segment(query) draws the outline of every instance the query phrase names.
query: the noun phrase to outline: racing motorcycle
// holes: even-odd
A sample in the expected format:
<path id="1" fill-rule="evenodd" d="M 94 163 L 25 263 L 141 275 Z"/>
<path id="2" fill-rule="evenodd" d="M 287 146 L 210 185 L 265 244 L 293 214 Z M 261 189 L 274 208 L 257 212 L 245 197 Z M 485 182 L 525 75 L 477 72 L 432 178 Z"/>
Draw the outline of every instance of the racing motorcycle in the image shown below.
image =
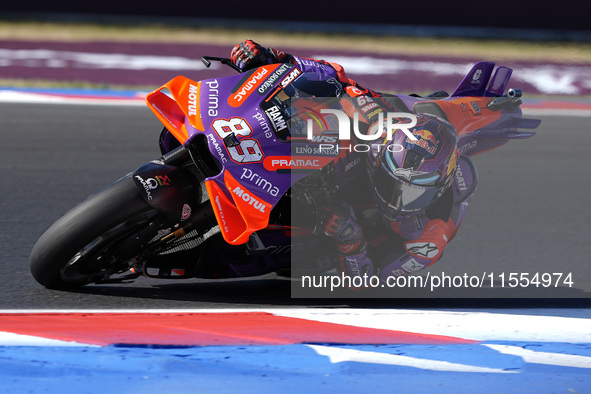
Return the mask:
<path id="1" fill-rule="evenodd" d="M 294 131 L 306 112 L 313 118 L 318 109 L 308 105 L 295 117 L 293 101 L 295 97 L 310 103 L 321 86 L 294 64 L 271 64 L 232 76 L 194 81 L 180 75 L 146 96 L 146 103 L 164 126 L 160 136 L 161 157 L 143 165 L 73 208 L 47 229 L 34 246 L 30 259 L 30 272 L 39 283 L 50 288 L 74 287 L 92 283 L 128 282 L 142 275 L 154 278 L 228 278 L 260 275 L 289 270 L 291 256 L 297 245 L 310 252 L 323 239 L 318 236 L 318 211 L 314 198 L 327 190 L 328 178 L 334 177 L 347 154 L 347 149 L 318 149 L 318 143 L 337 140 L 325 121 L 320 137 L 302 142 Z M 451 123 L 457 129 L 460 153 L 468 156 L 495 148 L 514 138 L 527 138 L 535 133 L 516 130 L 536 128 L 541 121 L 521 118 L 521 91 L 514 89 L 506 90 L 512 70 L 488 61 L 475 64 L 451 95 L 440 91 L 426 97 L 391 95 L 387 98 L 408 112 L 431 114 Z M 309 270 L 322 273 L 331 269 L 335 255 L 310 260 Z M 209 67 L 213 60 L 239 70 L 229 59 L 205 56 L 202 61 Z"/>

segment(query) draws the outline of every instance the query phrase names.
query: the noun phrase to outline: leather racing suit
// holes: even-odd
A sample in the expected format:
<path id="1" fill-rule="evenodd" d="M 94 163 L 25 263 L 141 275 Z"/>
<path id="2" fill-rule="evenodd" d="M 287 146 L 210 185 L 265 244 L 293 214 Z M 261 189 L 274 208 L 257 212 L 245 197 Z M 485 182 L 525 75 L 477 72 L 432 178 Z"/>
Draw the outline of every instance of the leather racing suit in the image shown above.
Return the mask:
<path id="1" fill-rule="evenodd" d="M 356 181 L 353 192 L 344 187 L 337 201 L 325 204 L 322 229 L 325 235 L 334 238 L 339 253 L 340 271 L 349 276 L 378 276 L 383 284 L 389 278 L 416 272 L 432 265 L 440 259 L 447 245 L 456 235 L 477 185 L 477 174 L 470 159 L 461 156 L 457 159 L 455 178 L 446 191 L 427 207 L 411 215 L 390 219 L 380 213 L 373 202 L 372 184 L 366 178 L 364 188 Z M 281 62 L 295 64 L 302 72 L 315 74 L 319 81 L 339 81 L 335 86 L 335 95 L 347 96 L 343 106 L 350 118 L 357 112 L 359 121 L 364 123 L 368 129 L 378 118 L 381 111 L 411 112 L 399 97 L 380 93 L 363 87 L 347 76 L 343 67 L 339 64 L 291 55 L 276 49 L 261 47 L 250 39 L 234 47 L 231 59 L 242 68 L 251 68 L 262 65 Z M 341 162 L 343 173 L 360 174 L 362 183 L 367 176 L 362 167 L 365 162 L 352 155 L 347 162 Z M 419 118 L 426 115 L 416 114 Z"/>

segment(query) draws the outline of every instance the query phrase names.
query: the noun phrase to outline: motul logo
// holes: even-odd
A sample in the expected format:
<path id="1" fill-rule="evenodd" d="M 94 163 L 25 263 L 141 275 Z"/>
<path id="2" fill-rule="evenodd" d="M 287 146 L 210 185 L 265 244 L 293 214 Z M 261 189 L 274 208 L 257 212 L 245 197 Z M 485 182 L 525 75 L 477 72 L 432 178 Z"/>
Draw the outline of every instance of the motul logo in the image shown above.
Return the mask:
<path id="1" fill-rule="evenodd" d="M 197 104 L 198 94 L 199 92 L 197 87 L 191 84 L 190 84 L 189 88 L 188 103 L 188 111 L 190 116 L 194 116 L 197 115 Z"/>
<path id="2" fill-rule="evenodd" d="M 239 187 L 237 186 L 238 187 L 234 188 L 233 193 L 235 194 L 244 201 L 255 208 L 256 209 L 263 213 L 265 213 L 265 205 Z"/>

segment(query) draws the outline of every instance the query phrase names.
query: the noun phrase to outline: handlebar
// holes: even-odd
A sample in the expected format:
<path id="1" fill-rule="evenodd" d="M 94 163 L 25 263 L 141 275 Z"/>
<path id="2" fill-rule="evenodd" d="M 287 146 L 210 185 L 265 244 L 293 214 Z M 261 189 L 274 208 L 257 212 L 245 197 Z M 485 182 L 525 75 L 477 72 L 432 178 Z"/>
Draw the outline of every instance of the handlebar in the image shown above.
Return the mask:
<path id="1" fill-rule="evenodd" d="M 238 72 L 240 73 L 244 72 L 240 68 L 233 63 L 231 59 L 227 58 L 218 57 L 210 56 L 202 56 L 202 61 L 208 69 L 211 65 L 211 61 L 217 61 L 221 63 L 229 66 Z"/>

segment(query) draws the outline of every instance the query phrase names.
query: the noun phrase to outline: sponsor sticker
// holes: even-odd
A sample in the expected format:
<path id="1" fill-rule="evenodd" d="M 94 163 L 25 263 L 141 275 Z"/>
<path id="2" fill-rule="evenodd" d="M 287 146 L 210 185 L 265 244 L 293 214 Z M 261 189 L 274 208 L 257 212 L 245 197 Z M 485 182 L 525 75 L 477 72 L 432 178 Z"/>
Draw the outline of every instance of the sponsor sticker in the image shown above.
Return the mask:
<path id="1" fill-rule="evenodd" d="M 182 210 L 181 221 L 184 221 L 188 219 L 191 215 L 192 211 L 191 207 L 187 204 L 184 204 Z"/>
<path id="2" fill-rule="evenodd" d="M 257 93 L 260 95 L 264 95 L 274 86 L 276 82 L 288 72 L 293 66 L 288 64 L 282 64 L 266 78 L 266 79 L 257 89 Z"/>
<path id="3" fill-rule="evenodd" d="M 269 75 L 270 71 L 277 67 L 277 65 L 270 65 L 272 66 L 267 66 L 256 69 L 249 73 L 245 80 L 240 84 L 236 90 L 233 90 L 232 94 L 228 98 L 228 104 L 232 107 L 238 107 L 243 104 L 246 100 L 258 87 L 265 79 Z"/>

